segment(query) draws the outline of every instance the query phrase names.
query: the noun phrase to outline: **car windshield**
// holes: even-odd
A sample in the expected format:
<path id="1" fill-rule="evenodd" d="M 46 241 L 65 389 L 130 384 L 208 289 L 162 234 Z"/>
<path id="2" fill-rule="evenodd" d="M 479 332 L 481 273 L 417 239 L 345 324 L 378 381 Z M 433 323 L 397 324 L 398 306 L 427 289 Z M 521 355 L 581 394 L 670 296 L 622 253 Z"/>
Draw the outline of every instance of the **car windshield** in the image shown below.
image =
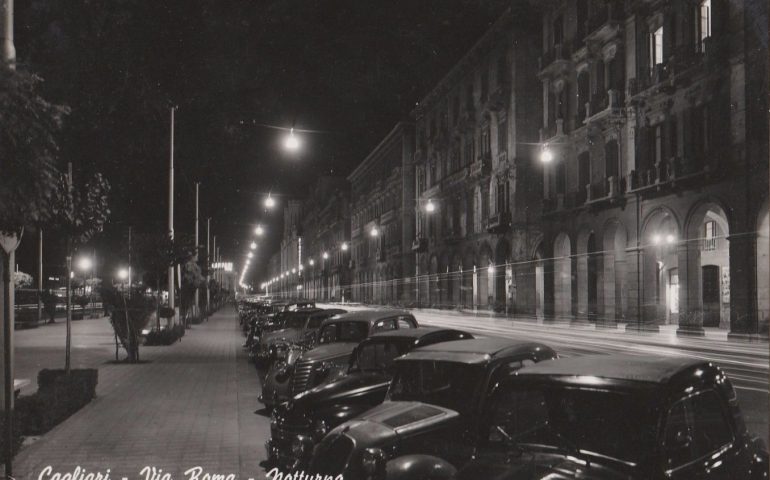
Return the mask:
<path id="1" fill-rule="evenodd" d="M 292 314 L 287 314 L 286 321 L 284 328 L 293 329 L 301 329 L 305 326 L 307 319 L 308 315 L 299 313 L 290 313 Z"/>
<path id="2" fill-rule="evenodd" d="M 487 419 L 489 447 L 509 448 L 515 444 L 521 448 L 543 446 L 575 453 L 579 452 L 613 458 L 624 462 L 637 463 L 650 451 L 655 439 L 656 425 L 653 399 L 643 392 L 627 393 L 607 390 L 558 386 L 529 386 L 505 389 L 492 397 L 490 414 Z"/>
<path id="3" fill-rule="evenodd" d="M 484 375 L 484 367 L 479 365 L 470 365 L 455 362 L 424 360 L 397 361 L 396 373 L 389 390 L 388 396 L 390 400 L 399 401 L 418 401 L 432 404 L 455 410 L 462 414 L 469 413 L 473 404 L 474 394 Z"/>
<path id="4" fill-rule="evenodd" d="M 383 372 L 388 370 L 393 364 L 393 360 L 407 351 L 407 342 L 392 342 L 379 341 L 363 344 L 358 350 L 358 354 L 350 371 L 372 371 Z"/>
<path id="5" fill-rule="evenodd" d="M 338 322 L 327 325 L 323 328 L 319 337 L 319 343 L 324 344 L 340 342 L 360 342 L 366 338 L 368 334 L 368 324 L 364 322 Z"/>

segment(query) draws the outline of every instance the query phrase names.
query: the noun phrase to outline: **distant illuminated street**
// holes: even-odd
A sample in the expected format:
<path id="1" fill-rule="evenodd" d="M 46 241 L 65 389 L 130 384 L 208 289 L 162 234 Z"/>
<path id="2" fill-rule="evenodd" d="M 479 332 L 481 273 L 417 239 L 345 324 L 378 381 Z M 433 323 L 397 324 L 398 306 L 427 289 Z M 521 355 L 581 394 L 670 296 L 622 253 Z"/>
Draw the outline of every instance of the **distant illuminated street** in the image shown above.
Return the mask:
<path id="1" fill-rule="evenodd" d="M 593 353 L 627 353 L 645 355 L 687 356 L 714 362 L 728 374 L 738 392 L 740 405 L 750 431 L 768 442 L 768 407 L 770 399 L 768 392 L 768 344 L 763 342 L 753 343 L 727 340 L 726 332 L 708 331 L 706 337 L 685 337 L 677 336 L 674 329 L 663 326 L 658 334 L 641 335 L 625 332 L 623 324 L 615 330 L 597 330 L 592 327 L 571 327 L 563 323 L 548 324 L 534 319 L 512 319 L 491 316 L 487 313 L 479 314 L 425 309 L 412 311 L 421 324 L 456 328 L 466 330 L 476 334 L 540 341 L 552 347 L 562 356 L 568 357 Z M 352 311 L 362 307 L 346 305 L 347 309 Z"/>

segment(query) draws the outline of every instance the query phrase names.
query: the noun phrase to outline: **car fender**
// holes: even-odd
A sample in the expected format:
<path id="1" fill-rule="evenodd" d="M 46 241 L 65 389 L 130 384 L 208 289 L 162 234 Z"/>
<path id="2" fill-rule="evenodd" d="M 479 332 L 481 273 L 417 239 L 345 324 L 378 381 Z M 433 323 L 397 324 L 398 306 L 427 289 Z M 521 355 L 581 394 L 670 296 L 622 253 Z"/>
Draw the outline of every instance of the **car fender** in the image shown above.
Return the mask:
<path id="1" fill-rule="evenodd" d="M 455 467 L 448 462 L 435 456 L 415 454 L 416 455 L 406 455 L 395 458 L 387 462 L 386 467 L 386 480 L 448 480 L 454 478 L 456 471 Z"/>

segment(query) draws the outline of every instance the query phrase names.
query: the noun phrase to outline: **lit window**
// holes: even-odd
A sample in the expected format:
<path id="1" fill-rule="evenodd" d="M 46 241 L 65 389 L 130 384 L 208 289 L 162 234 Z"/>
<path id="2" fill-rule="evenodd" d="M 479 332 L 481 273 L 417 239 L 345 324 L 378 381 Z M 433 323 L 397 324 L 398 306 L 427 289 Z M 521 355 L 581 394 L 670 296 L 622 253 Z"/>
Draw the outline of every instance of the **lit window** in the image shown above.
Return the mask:
<path id="1" fill-rule="evenodd" d="M 653 69 L 655 66 L 663 63 L 663 26 L 656 28 L 656 30 L 650 34 L 650 65 Z"/>
<path id="2" fill-rule="evenodd" d="M 706 251 L 711 251 L 716 250 L 716 225 L 715 221 L 707 221 L 704 225 L 704 245 L 703 249 Z"/>
<path id="3" fill-rule="evenodd" d="M 705 39 L 711 37 L 711 0 L 703 0 L 700 4 L 697 13 L 698 16 L 696 24 L 699 30 L 698 35 L 698 39 L 701 51 L 705 51 Z"/>

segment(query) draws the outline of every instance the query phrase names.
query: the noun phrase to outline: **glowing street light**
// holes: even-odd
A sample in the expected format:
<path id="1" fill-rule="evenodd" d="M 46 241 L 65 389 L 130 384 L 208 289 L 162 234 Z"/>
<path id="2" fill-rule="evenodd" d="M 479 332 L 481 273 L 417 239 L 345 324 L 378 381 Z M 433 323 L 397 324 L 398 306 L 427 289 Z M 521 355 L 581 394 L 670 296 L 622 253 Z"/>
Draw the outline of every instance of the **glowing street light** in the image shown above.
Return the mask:
<path id="1" fill-rule="evenodd" d="M 271 196 L 271 194 L 268 194 L 268 196 L 265 200 L 264 203 L 265 207 L 269 209 L 274 207 L 275 205 L 275 201 Z M 261 229 L 258 225 L 257 230 L 261 230 Z M 256 233 L 259 235 L 262 233 Z"/>
<path id="2" fill-rule="evenodd" d="M 659 234 L 655 234 L 652 238 L 652 241 L 654 245 L 659 245 L 661 242 L 661 237 Z"/>
<path id="3" fill-rule="evenodd" d="M 666 242 L 669 244 L 673 244 L 675 241 L 675 236 L 671 234 L 668 234 L 666 237 Z"/>
<path id="4" fill-rule="evenodd" d="M 264 234 L 264 230 L 262 226 L 258 224 L 254 231 L 257 236 L 261 236 Z M 274 206 L 274 201 L 269 197 L 268 197 L 272 203 L 271 207 L 273 204 Z M 267 200 L 266 203 L 267 205 Z"/>
<path id="5" fill-rule="evenodd" d="M 78 262 L 78 268 L 81 270 L 86 271 L 91 269 L 92 267 L 92 262 L 90 258 L 86 257 L 82 257 Z"/>
<path id="6" fill-rule="evenodd" d="M 296 274 L 296 268 L 292 268 L 291 272 L 292 274 Z"/>
<path id="7" fill-rule="evenodd" d="M 120 268 L 118 272 L 118 278 L 121 280 L 126 280 L 128 277 L 128 270 L 124 268 Z"/>
<path id="8" fill-rule="evenodd" d="M 253 258 L 253 253 L 251 252 L 250 251 L 247 255 L 247 256 L 249 259 Z"/>
<path id="9" fill-rule="evenodd" d="M 370 235 L 373 237 L 375 237 L 379 235 L 379 231 L 376 226 L 373 226 L 370 232 Z"/>
<path id="10" fill-rule="evenodd" d="M 495 266 L 492 264 L 490 264 L 488 268 L 488 272 L 490 273 L 494 273 L 495 271 Z"/>
<path id="11" fill-rule="evenodd" d="M 257 247 L 257 246 L 256 242 L 251 242 L 250 247 L 251 250 L 255 250 Z"/>
<path id="12" fill-rule="evenodd" d="M 301 263 L 298 268 L 299 271 L 302 271 L 304 267 L 303 266 Z"/>
<path id="13" fill-rule="evenodd" d="M 433 213 L 434 212 L 436 208 L 434 202 L 433 204 L 432 199 L 429 199 L 425 207 L 426 212 L 431 213 Z"/>
<path id="14" fill-rule="evenodd" d="M 348 246 L 347 242 L 343 242 L 341 246 L 341 248 L 343 251 L 347 251 L 348 250 Z"/>
<path id="15" fill-rule="evenodd" d="M 293 127 L 289 134 L 286 138 L 284 142 L 284 146 L 287 150 L 291 151 L 295 151 L 299 149 L 300 145 L 299 139 L 295 136 Z"/>
<path id="16" fill-rule="evenodd" d="M 329 257 L 329 256 L 328 252 L 323 252 L 322 256 L 324 260 L 328 259 Z"/>
<path id="17" fill-rule="evenodd" d="M 314 259 L 310 258 L 308 262 L 310 266 L 313 266 L 314 264 Z"/>
<path id="18" fill-rule="evenodd" d="M 540 154 L 540 161 L 543 163 L 548 163 L 552 162 L 554 157 L 552 152 L 548 146 L 548 144 L 544 144 Z"/>

